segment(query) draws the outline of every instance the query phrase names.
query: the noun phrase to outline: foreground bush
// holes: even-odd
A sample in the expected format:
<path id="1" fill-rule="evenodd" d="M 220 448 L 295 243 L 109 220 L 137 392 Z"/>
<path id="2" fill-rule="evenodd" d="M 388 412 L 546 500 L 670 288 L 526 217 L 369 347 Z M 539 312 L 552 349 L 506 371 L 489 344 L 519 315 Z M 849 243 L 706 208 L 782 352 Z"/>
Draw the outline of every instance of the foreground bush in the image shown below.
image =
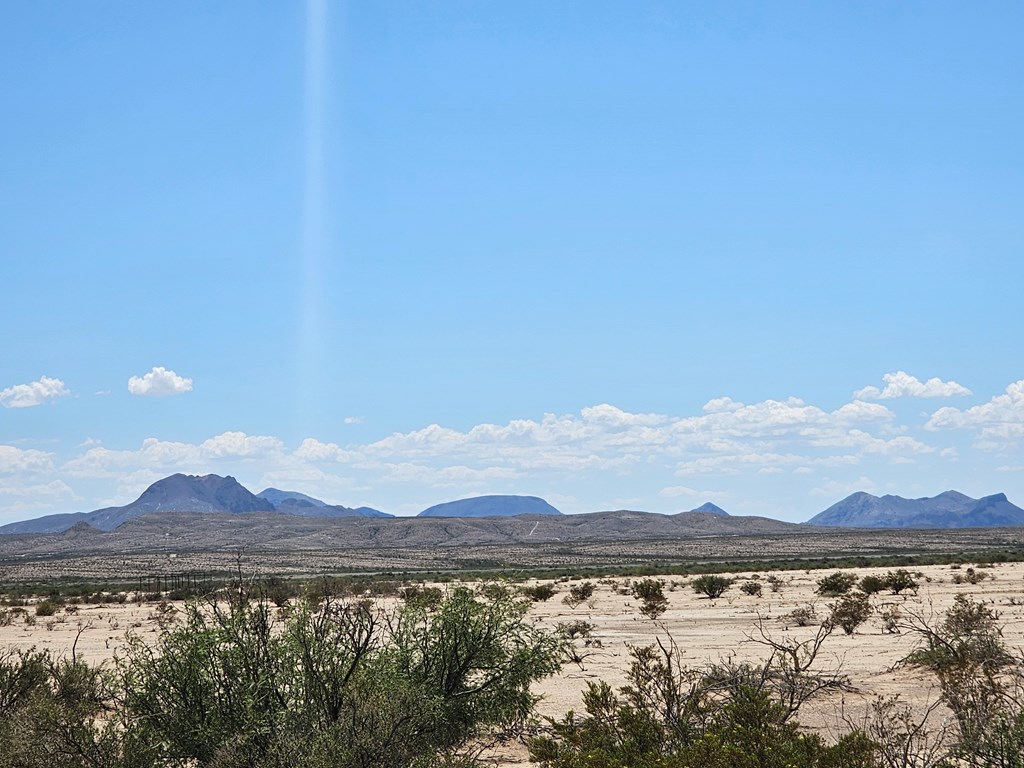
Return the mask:
<path id="1" fill-rule="evenodd" d="M 567 715 L 563 720 L 550 723 L 551 734 L 531 740 L 531 758 L 546 768 L 808 768 L 874 768 L 874 744 L 859 732 L 850 733 L 832 747 L 816 736 L 802 733 L 793 715 L 799 705 L 786 692 L 794 685 L 808 696 L 825 689 L 822 683 L 835 677 L 815 675 L 801 662 L 811 662 L 827 630 L 809 645 L 767 642 L 795 653 L 802 661 L 792 665 L 788 653 L 773 654 L 764 667 L 710 665 L 703 668 L 687 668 L 675 646 L 635 648 L 626 686 L 616 693 L 604 682 L 590 683 L 584 695 L 585 716 Z"/>
<path id="2" fill-rule="evenodd" d="M 181 624 L 164 629 L 153 647 L 134 637 L 115 671 L 96 670 L 77 660 L 61 661 L 31 653 L 0 657 L 0 764 L 39 768 L 190 766 L 266 768 L 387 766 L 417 768 L 472 764 L 472 750 L 493 731 L 524 721 L 534 706 L 530 683 L 558 669 L 563 641 L 525 620 L 528 602 L 505 595 L 482 601 L 467 588 L 458 587 L 432 608 L 410 604 L 385 615 L 366 603 L 298 601 L 281 624 L 271 601 L 236 595 L 233 600 L 188 604 Z"/>

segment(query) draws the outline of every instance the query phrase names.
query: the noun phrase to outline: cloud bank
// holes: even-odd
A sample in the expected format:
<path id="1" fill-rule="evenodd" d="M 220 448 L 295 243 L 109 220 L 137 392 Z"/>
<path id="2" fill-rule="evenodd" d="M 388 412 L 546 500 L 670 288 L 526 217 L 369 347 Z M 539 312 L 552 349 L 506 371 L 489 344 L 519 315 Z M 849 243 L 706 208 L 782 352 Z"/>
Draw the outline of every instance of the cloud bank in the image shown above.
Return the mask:
<path id="1" fill-rule="evenodd" d="M 107 489 L 82 509 L 130 502 L 151 482 L 174 472 L 232 474 L 254 490 L 267 486 L 295 488 L 350 507 L 368 503 L 398 514 L 414 512 L 439 501 L 481 493 L 526 493 L 561 499 L 566 511 L 592 511 L 628 498 L 632 507 L 675 512 L 710 498 L 730 498 L 729 511 L 802 519 L 819 510 L 821 499 L 859 490 L 925 495 L 960 486 L 964 491 L 1014 493 L 1008 468 L 1021 465 L 1018 447 L 1024 439 L 1024 379 L 1008 386 L 1005 392 L 967 408 L 943 406 L 928 414 L 899 414 L 882 401 L 891 397 L 964 396 L 958 383 L 891 374 L 875 400 L 856 397 L 831 409 L 794 397 L 745 402 L 726 396 L 712 398 L 691 413 L 630 412 L 610 403 L 598 403 L 570 412 L 458 428 L 435 423 L 361 443 L 308 437 L 292 445 L 277 436 L 231 430 L 194 443 L 147 437 L 133 447 L 113 447 L 94 439 L 75 446 L 68 455 L 13 445 L 0 446 L 0 494 L 10 499 L 29 498 L 32 487 L 55 504 L 83 495 L 85 486 Z M 184 388 L 189 380 L 157 367 L 138 386 Z M 971 488 L 986 470 L 985 451 L 998 449 L 1003 457 L 990 468 L 992 487 Z M 807 515 L 792 511 L 801 502 Z M 335 435 L 347 434 L 340 423 Z"/>

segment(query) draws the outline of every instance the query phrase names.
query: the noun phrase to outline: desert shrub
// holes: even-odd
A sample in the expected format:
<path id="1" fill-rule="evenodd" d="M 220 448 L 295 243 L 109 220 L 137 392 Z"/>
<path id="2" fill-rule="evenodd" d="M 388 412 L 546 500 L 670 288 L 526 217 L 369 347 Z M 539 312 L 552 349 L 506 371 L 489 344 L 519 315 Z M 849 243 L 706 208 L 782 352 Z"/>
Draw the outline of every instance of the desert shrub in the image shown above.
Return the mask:
<path id="1" fill-rule="evenodd" d="M 137 743 L 153 745 L 155 763 L 230 766 L 431 766 L 428 757 L 449 754 L 496 726 L 524 719 L 534 705 L 529 683 L 557 669 L 563 642 L 525 619 L 529 603 L 505 594 L 484 602 L 466 587 L 456 587 L 432 610 L 408 603 L 385 616 L 370 603 L 300 600 L 282 624 L 264 599 L 187 605 L 182 623 L 163 632 L 155 646 L 134 637 L 118 669 L 126 683 L 125 700 L 132 724 L 130 735 Z"/>
<path id="2" fill-rule="evenodd" d="M 560 623 L 557 626 L 557 631 L 559 635 L 569 640 L 592 638 L 593 630 L 597 627 L 594 623 L 583 620 L 575 620 L 570 622 Z"/>
<path id="3" fill-rule="evenodd" d="M 595 591 L 595 587 L 590 581 L 584 581 L 579 584 L 571 586 L 568 593 L 563 599 L 563 603 L 573 609 L 577 608 L 580 604 L 591 601 Z"/>
<path id="4" fill-rule="evenodd" d="M 269 600 L 277 607 L 284 607 L 293 599 L 302 594 L 298 584 L 278 577 L 272 577 L 263 580 L 256 585 L 255 591 L 258 596 Z M 173 599 L 178 599 L 173 593 L 169 596 Z M 180 599 L 185 599 L 194 595 L 188 595 Z"/>
<path id="5" fill-rule="evenodd" d="M 520 592 L 534 602 L 544 602 L 548 600 L 556 594 L 557 590 L 552 584 L 546 583 L 541 583 L 536 585 L 520 587 Z"/>
<path id="6" fill-rule="evenodd" d="M 868 619 L 873 611 L 869 596 L 863 593 L 854 593 L 841 596 L 838 600 L 830 605 L 830 611 L 829 622 L 841 627 L 847 636 L 853 634 L 856 629 Z"/>
<path id="7" fill-rule="evenodd" d="M 433 609 L 442 602 L 444 594 L 440 587 L 417 585 L 404 588 L 400 591 L 400 595 L 407 605 L 418 608 Z"/>
<path id="8" fill-rule="evenodd" d="M 41 617 L 49 617 L 54 615 L 58 611 L 59 607 L 55 602 L 47 599 L 36 603 L 35 608 L 35 615 Z"/>
<path id="9" fill-rule="evenodd" d="M 802 768 L 874 768 L 873 744 L 859 732 L 843 737 L 836 746 L 828 746 L 820 737 L 801 732 L 791 710 L 775 699 L 777 691 L 772 684 L 782 672 L 776 665 L 783 657 L 773 653 L 766 665 L 726 671 L 714 668 L 692 668 L 683 663 L 679 649 L 659 643 L 658 647 L 633 648 L 627 686 L 616 692 L 605 682 L 590 682 L 584 694 L 584 715 L 569 714 L 560 721 L 551 721 L 551 733 L 529 741 L 531 759 L 545 768 L 610 768 L 617 765 L 633 768 L 784 768 L 795 766 Z"/>
<path id="10" fill-rule="evenodd" d="M 810 626 L 817 623 L 817 615 L 816 610 L 813 604 L 797 607 L 780 618 L 783 622 L 802 627 Z"/>
<path id="11" fill-rule="evenodd" d="M 870 574 L 863 577 L 858 584 L 859 589 L 865 593 L 871 595 L 876 594 L 884 590 L 887 586 L 885 578 Z"/>
<path id="12" fill-rule="evenodd" d="M 506 598 L 512 594 L 512 590 L 507 582 L 503 581 L 486 581 L 479 585 L 477 589 L 478 593 L 490 600 L 501 600 Z"/>
<path id="13" fill-rule="evenodd" d="M 918 583 L 910 572 L 904 569 L 896 569 L 898 570 L 888 572 L 885 577 L 885 587 L 889 589 L 894 595 L 899 595 L 902 591 L 911 590 L 917 591 Z"/>
<path id="14" fill-rule="evenodd" d="M 818 580 L 817 593 L 824 596 L 837 596 L 847 594 L 857 582 L 857 576 L 851 573 L 841 571 L 837 571 Z"/>
<path id="15" fill-rule="evenodd" d="M 696 593 L 704 595 L 710 599 L 714 600 L 721 596 L 733 583 L 731 579 L 721 576 L 712 574 L 699 576 L 691 582 L 691 586 Z"/>
<path id="16" fill-rule="evenodd" d="M 768 574 L 765 581 L 770 585 L 770 590 L 774 593 L 780 592 L 785 584 L 785 581 L 780 577 L 774 574 Z"/>
<path id="17" fill-rule="evenodd" d="M 983 581 L 987 578 L 991 578 L 991 574 L 983 570 L 976 570 L 972 567 L 968 567 L 963 574 L 954 574 L 952 579 L 954 584 L 962 584 L 964 583 L 977 584 Z"/>
<path id="18" fill-rule="evenodd" d="M 902 613 L 897 605 L 887 605 L 881 609 L 880 614 L 883 632 L 890 634 L 896 634 L 900 633 L 900 621 L 902 618 Z"/>
<path id="19" fill-rule="evenodd" d="M 1024 750 L 1024 701 L 1022 660 L 1007 649 L 1002 639 L 1000 615 L 986 603 L 958 594 L 952 606 L 936 626 L 918 614 L 910 613 L 904 626 L 917 635 L 919 645 L 902 661 L 907 665 L 932 672 L 939 683 L 943 702 L 952 711 L 958 726 L 957 743 L 953 752 L 965 764 L 976 766 L 1019 766 Z"/>
<path id="20" fill-rule="evenodd" d="M 664 581 L 647 578 L 633 583 L 631 590 L 633 596 L 642 602 L 640 612 L 652 620 L 661 615 L 667 609 L 668 601 L 663 591 Z"/>
<path id="21" fill-rule="evenodd" d="M 747 581 L 740 586 L 740 589 L 744 594 L 755 597 L 762 597 L 762 585 L 757 581 Z"/>

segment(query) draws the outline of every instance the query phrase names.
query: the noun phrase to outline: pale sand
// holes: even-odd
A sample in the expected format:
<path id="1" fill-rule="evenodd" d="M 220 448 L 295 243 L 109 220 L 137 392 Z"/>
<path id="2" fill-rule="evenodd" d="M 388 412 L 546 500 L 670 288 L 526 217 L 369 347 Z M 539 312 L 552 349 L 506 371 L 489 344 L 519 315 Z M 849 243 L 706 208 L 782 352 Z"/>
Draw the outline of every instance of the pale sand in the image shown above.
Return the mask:
<path id="1" fill-rule="evenodd" d="M 542 716 L 562 717 L 570 708 L 579 711 L 586 682 L 604 680 L 616 688 L 624 684 L 629 662 L 629 645 L 647 645 L 670 635 L 693 666 L 727 657 L 755 661 L 767 657 L 767 648 L 752 641 L 759 615 L 773 637 L 811 637 L 815 628 L 788 626 L 778 619 L 798 606 L 815 603 L 822 618 L 831 599 L 815 596 L 816 581 L 828 571 L 789 571 L 775 573 L 787 582 L 780 593 L 772 593 L 761 572 L 764 594 L 760 599 L 741 594 L 737 584 L 752 577 L 750 572 L 734 574 L 740 581 L 721 598 L 713 602 L 696 594 L 686 584 L 692 577 L 664 577 L 670 607 L 655 623 L 639 614 L 637 601 L 614 590 L 628 585 L 630 578 L 590 579 L 598 586 L 591 606 L 584 604 L 573 610 L 561 602 L 572 582 L 555 584 L 560 592 L 549 601 L 535 604 L 531 614 L 548 627 L 578 619 L 592 622 L 602 647 L 593 649 L 583 668 L 567 664 L 560 675 L 537 684 L 536 691 L 543 696 L 538 710 Z M 837 710 L 843 706 L 848 714 L 859 715 L 876 695 L 896 695 L 920 708 L 938 696 L 929 677 L 893 666 L 915 646 L 913 634 L 885 634 L 877 613 L 851 637 L 837 631 L 825 643 L 818 668 L 842 667 L 857 692 L 827 696 L 800 714 L 801 722 L 828 735 L 837 729 Z M 158 633 L 156 605 L 120 605 L 78 605 L 76 615 L 60 611 L 52 618 L 39 617 L 31 627 L 20 617 L 10 625 L 0 627 L 0 648 L 46 648 L 58 653 L 68 653 L 78 634 L 77 652 L 92 663 L 111 659 L 130 631 L 149 639 Z M 1024 563 L 996 564 L 988 570 L 995 578 L 976 584 L 953 585 L 952 576 L 967 569 L 951 570 L 949 566 L 908 567 L 925 575 L 917 595 L 893 596 L 883 593 L 872 598 L 875 605 L 891 604 L 937 618 L 960 593 L 993 602 L 1004 626 L 1004 640 L 1012 649 L 1024 649 L 1024 603 L 1024 583 Z M 495 754 L 498 766 L 526 766 L 524 748 L 514 743 Z M 887 568 L 853 569 L 860 578 L 869 573 L 884 574 Z"/>

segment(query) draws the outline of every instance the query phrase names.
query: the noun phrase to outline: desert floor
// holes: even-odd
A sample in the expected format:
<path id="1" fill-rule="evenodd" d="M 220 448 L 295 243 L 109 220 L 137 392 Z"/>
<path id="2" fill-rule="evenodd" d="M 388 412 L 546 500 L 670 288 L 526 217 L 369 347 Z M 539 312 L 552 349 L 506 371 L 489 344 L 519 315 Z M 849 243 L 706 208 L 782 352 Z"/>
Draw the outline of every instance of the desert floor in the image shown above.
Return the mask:
<path id="1" fill-rule="evenodd" d="M 580 619 L 592 623 L 601 647 L 591 648 L 582 668 L 568 663 L 559 675 L 539 683 L 535 691 L 543 696 L 538 708 L 541 716 L 560 717 L 570 709 L 581 710 L 581 695 L 588 681 L 605 680 L 615 688 L 624 684 L 629 662 L 629 647 L 671 638 L 693 666 L 726 658 L 755 661 L 766 658 L 768 649 L 756 641 L 758 621 L 773 638 L 792 637 L 802 639 L 813 636 L 815 627 L 796 627 L 784 617 L 795 608 L 814 603 L 821 618 L 827 615 L 829 599 L 815 595 L 817 581 L 829 571 L 776 571 L 784 584 L 779 592 L 770 591 L 765 572 L 732 574 L 738 583 L 715 602 L 696 594 L 688 585 L 691 578 L 664 576 L 670 608 L 655 622 L 640 615 L 637 602 L 625 593 L 631 580 L 623 577 L 592 580 L 597 588 L 592 600 L 572 610 L 561 601 L 574 581 L 554 584 L 559 591 L 551 600 L 534 604 L 531 614 L 548 627 Z M 971 564 L 966 563 L 958 570 L 945 565 L 907 569 L 922 574 L 917 594 L 893 596 L 883 592 L 872 597 L 877 613 L 849 637 L 838 630 L 826 641 L 816 667 L 822 669 L 841 667 L 856 690 L 827 696 L 801 711 L 800 719 L 807 727 L 829 734 L 842 727 L 840 713 L 859 718 L 876 696 L 900 695 L 900 699 L 922 709 L 938 695 L 929 677 L 895 666 L 916 644 L 914 633 L 884 633 L 877 608 L 895 604 L 906 615 L 912 612 L 937 620 L 959 593 L 990 601 L 1000 613 L 1008 646 L 1024 650 L 1024 563 L 1001 563 L 983 568 L 992 576 L 976 584 L 954 584 L 954 575 L 963 575 Z M 128 603 L 121 605 L 79 605 L 70 615 L 65 608 L 50 618 L 36 617 L 30 625 L 22 615 L 0 629 L 0 648 L 46 648 L 67 654 L 78 639 L 76 651 L 94 663 L 112 658 L 130 631 L 144 638 L 155 637 L 159 630 L 157 605 Z M 493 751 L 496 764 L 507 767 L 528 765 L 523 745 L 513 742 Z M 737 585 L 759 576 L 764 588 L 761 598 L 744 595 Z M 887 569 L 850 569 L 860 577 L 872 573 L 883 575 Z"/>

